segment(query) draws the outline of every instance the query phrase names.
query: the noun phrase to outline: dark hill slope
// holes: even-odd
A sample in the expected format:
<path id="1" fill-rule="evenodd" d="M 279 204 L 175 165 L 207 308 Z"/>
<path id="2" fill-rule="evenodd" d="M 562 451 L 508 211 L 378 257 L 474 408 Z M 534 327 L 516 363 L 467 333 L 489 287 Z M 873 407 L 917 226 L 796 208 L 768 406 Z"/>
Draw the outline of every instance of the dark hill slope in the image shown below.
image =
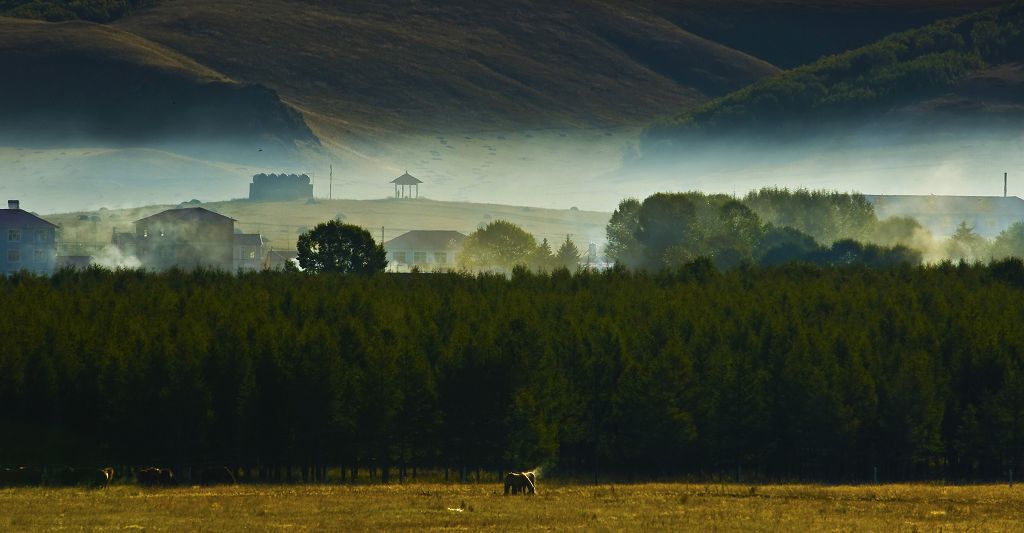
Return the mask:
<path id="1" fill-rule="evenodd" d="M 684 109 L 778 71 L 764 61 L 687 32 L 638 4 L 596 1 L 478 0 L 471 2 L 415 2 L 395 0 L 313 2 L 297 0 L 225 1 L 180 0 L 158 3 L 114 24 L 118 27 L 167 46 L 233 78 L 269 86 L 305 113 L 308 119 L 331 132 L 383 133 L 513 127 L 637 125 L 648 121 L 667 105 Z"/>
<path id="2" fill-rule="evenodd" d="M 842 52 L 864 46 L 894 33 L 926 25 L 941 19 L 965 14 L 999 4 L 1006 0 L 641 0 L 654 12 L 693 33 L 765 60 L 781 68 L 790 68 L 809 63 L 823 56 Z"/>
<path id="3" fill-rule="evenodd" d="M 5 144 L 45 146 L 93 145 L 174 146 L 177 151 L 202 155 L 206 152 L 228 160 L 236 146 L 255 153 L 254 144 L 263 150 L 263 157 L 290 157 L 296 153 L 297 145 L 315 145 L 319 143 L 299 114 L 282 103 L 273 91 L 259 85 L 238 83 L 174 51 L 115 28 L 83 22 L 47 23 L 0 17 L 0 69 L 9 74 L 0 85 L 0 138 Z"/>
<path id="4" fill-rule="evenodd" d="M 645 149 L 689 139 L 738 134 L 778 138 L 783 133 L 800 137 L 815 136 L 825 128 L 860 126 L 872 123 L 914 128 L 952 127 L 957 125 L 1018 126 L 1024 111 L 1024 92 L 1020 92 L 1019 68 L 1013 66 L 1024 59 L 1024 2 L 1019 1 L 981 12 L 945 20 L 917 29 L 896 34 L 866 47 L 822 59 L 814 63 L 778 74 L 649 128 L 645 141 Z"/>

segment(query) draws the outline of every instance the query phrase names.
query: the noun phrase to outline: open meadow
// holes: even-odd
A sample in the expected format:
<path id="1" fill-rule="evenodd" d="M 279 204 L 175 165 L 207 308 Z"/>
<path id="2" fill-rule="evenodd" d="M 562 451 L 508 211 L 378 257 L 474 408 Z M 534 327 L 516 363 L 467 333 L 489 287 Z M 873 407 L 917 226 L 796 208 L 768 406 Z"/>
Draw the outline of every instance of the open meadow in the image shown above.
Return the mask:
<path id="1" fill-rule="evenodd" d="M 237 486 L 147 489 L 128 484 L 93 490 L 75 489 L 24 488 L 0 490 L 0 531 L 94 530 L 207 531 L 436 530 L 503 530 L 549 529 L 560 530 L 787 531 L 1011 531 L 1024 529 L 1024 488 L 1005 486 L 880 485 L 868 486 L 655 484 L 607 485 L 542 484 L 534 497 L 503 497 L 499 484 L 410 484 L 396 485 L 345 485 Z"/>

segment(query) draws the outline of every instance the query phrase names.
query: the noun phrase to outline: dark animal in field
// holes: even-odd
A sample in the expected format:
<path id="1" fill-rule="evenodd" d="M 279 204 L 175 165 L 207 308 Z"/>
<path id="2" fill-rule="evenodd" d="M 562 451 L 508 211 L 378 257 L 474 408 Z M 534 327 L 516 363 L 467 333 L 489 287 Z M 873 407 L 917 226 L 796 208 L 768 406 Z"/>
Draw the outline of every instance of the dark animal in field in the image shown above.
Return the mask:
<path id="1" fill-rule="evenodd" d="M 511 472 L 506 475 L 504 481 L 504 494 L 536 494 L 536 477 L 534 472 Z"/>
<path id="2" fill-rule="evenodd" d="M 42 470 L 37 468 L 27 467 L 21 467 L 10 467 L 0 468 L 0 487 L 6 487 L 36 485 L 42 484 Z"/>
<path id="3" fill-rule="evenodd" d="M 94 488 L 103 488 L 107 486 L 109 479 L 106 473 L 103 469 L 95 468 L 75 468 L 71 470 L 71 484 L 78 486 L 84 486 Z"/>
<path id="4" fill-rule="evenodd" d="M 169 486 L 174 484 L 174 474 L 170 469 L 166 469 L 154 467 L 147 467 L 139 470 L 137 474 L 138 484 L 144 486 Z"/>
<path id="5" fill-rule="evenodd" d="M 199 474 L 199 480 L 201 485 L 232 484 L 236 483 L 236 478 L 229 468 L 221 466 L 219 467 L 207 467 L 201 470 Z"/>

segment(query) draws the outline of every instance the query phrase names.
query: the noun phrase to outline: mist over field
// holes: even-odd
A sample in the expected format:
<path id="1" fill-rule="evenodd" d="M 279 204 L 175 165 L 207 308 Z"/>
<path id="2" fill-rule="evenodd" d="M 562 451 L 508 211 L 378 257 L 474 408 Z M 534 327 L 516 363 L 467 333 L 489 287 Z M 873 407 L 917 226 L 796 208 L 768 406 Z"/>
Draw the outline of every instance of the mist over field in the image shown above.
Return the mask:
<path id="1" fill-rule="evenodd" d="M 1024 195 L 1024 134 L 1016 131 L 979 132 L 975 130 L 928 135 L 875 134 L 867 126 L 811 140 L 726 139 L 674 148 L 672 155 L 638 161 L 639 131 L 564 130 L 406 136 L 379 147 L 379 158 L 335 148 L 332 152 L 278 160 L 253 146 L 249 164 L 240 163 L 242 147 L 230 146 L 230 160 L 186 156 L 189 148 L 68 148 L 0 147 L 0 196 L 19 198 L 33 211 L 48 213 L 178 203 L 197 198 L 205 202 L 247 197 L 251 175 L 262 172 L 308 173 L 313 177 L 315 197 L 378 199 L 394 195 L 389 181 L 406 170 L 423 180 L 421 197 L 441 200 L 610 211 L 625 197 L 645 197 L 656 192 L 697 190 L 738 195 L 767 186 L 855 191 L 871 194 L 1002 195 L 1002 173 L 1009 172 L 1008 195 Z M 333 163 L 333 187 L 328 176 Z"/>

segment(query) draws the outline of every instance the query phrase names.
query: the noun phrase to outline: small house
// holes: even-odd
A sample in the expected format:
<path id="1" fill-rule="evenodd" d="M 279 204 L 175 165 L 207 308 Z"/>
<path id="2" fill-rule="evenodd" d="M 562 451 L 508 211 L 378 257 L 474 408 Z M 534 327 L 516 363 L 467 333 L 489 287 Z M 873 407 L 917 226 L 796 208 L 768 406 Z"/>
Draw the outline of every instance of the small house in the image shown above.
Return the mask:
<path id="1" fill-rule="evenodd" d="M 414 230 L 403 234 L 389 241 L 384 244 L 390 269 L 398 271 L 403 271 L 415 267 L 422 270 L 444 270 L 454 268 L 457 262 L 457 257 L 467 236 L 457 231 L 439 230 Z"/>
<path id="2" fill-rule="evenodd" d="M 293 250 L 269 250 L 265 255 L 263 260 L 262 267 L 265 270 L 284 270 L 289 263 L 297 267 L 297 251 Z"/>
<path id="3" fill-rule="evenodd" d="M 250 271 L 254 271 L 262 269 L 263 263 L 263 248 L 265 243 L 261 234 L 246 234 L 238 233 L 234 235 L 234 247 L 233 251 L 234 265 L 234 271 L 243 270 Z"/>

